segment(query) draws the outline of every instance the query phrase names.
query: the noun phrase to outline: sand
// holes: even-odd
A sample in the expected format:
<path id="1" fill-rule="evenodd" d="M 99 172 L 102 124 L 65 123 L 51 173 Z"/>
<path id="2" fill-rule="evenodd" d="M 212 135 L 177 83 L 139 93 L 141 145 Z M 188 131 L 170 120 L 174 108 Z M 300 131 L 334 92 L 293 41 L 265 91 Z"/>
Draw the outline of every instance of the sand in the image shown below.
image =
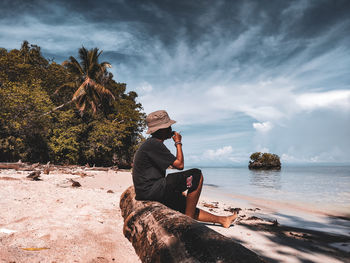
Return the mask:
<path id="1" fill-rule="evenodd" d="M 30 171 L 17 171 L 13 169 L 0 169 L 0 262 L 140 262 L 130 242 L 122 234 L 123 221 L 119 207 L 120 194 L 132 183 L 130 172 L 120 171 L 87 171 L 83 166 L 69 169 L 54 169 L 48 174 L 41 174 L 41 181 L 33 181 L 26 178 Z M 240 219 L 228 229 L 210 223 L 205 225 L 239 242 L 271 262 L 349 262 L 350 232 L 350 221 L 331 217 L 319 213 L 286 206 L 277 202 L 268 202 L 258 199 L 254 200 L 241 196 L 219 196 L 213 187 L 204 186 L 199 206 L 220 215 L 230 214 L 230 208 L 240 208 Z M 71 179 L 79 182 L 82 187 L 72 187 Z M 276 218 L 279 224 L 273 223 Z"/>
<path id="2" fill-rule="evenodd" d="M 30 172 L 17 172 L 13 170 L 2 170 L 0 175 L 19 180 L 6 180 L 0 178 L 0 262 L 140 262 L 132 246 L 122 234 L 123 221 L 119 207 L 119 200 L 121 192 L 132 184 L 130 173 L 126 172 L 85 172 L 92 177 L 81 178 L 79 175 L 65 174 L 55 170 L 48 175 L 42 175 L 42 181 L 29 181 L 26 177 Z M 79 181 L 83 187 L 75 188 L 71 187 L 72 183 L 68 179 L 73 179 Z M 42 249 L 40 250 L 28 251 L 28 249 Z M 115 193 L 106 193 L 110 189 Z"/>

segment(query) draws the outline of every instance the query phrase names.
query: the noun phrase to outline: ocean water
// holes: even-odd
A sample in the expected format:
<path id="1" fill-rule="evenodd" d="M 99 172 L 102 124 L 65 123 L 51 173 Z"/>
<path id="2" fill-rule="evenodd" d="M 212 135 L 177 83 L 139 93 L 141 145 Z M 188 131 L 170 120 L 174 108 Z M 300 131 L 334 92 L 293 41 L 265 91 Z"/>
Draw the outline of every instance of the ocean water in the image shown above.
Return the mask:
<path id="1" fill-rule="evenodd" d="M 218 192 L 236 194 L 290 203 L 304 204 L 313 208 L 337 211 L 346 214 L 350 214 L 350 166 L 337 166 L 333 165 L 327 166 L 313 166 L 285 166 L 279 171 L 260 171 L 250 170 L 246 167 L 220 168 L 210 168 L 200 167 L 204 176 L 204 184 L 216 187 Z"/>

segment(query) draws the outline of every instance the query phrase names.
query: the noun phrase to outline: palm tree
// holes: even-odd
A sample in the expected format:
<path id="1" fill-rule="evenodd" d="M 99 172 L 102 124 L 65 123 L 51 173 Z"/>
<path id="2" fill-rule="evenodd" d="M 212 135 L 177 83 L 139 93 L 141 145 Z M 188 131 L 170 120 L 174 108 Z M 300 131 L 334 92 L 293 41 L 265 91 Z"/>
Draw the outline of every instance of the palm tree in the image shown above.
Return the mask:
<path id="1" fill-rule="evenodd" d="M 30 49 L 29 42 L 25 40 L 25 42 L 24 40 L 21 46 L 20 52 L 23 57 L 23 62 L 24 64 L 28 62 L 29 60 L 29 55 Z"/>
<path id="2" fill-rule="evenodd" d="M 55 95 L 63 88 L 67 87 L 76 89 L 71 100 L 57 107 L 44 115 L 48 114 L 73 102 L 74 102 L 82 115 L 87 105 L 90 105 L 94 114 L 95 114 L 104 97 L 115 100 L 114 95 L 105 86 L 111 78 L 113 76 L 107 70 L 107 68 L 111 68 L 111 64 L 107 62 L 98 63 L 98 58 L 103 53 L 96 48 L 88 50 L 84 47 L 79 49 L 80 64 L 73 56 L 68 57 L 70 58 L 61 64 L 68 69 L 73 76 L 73 81 L 65 83 L 56 90 Z"/>

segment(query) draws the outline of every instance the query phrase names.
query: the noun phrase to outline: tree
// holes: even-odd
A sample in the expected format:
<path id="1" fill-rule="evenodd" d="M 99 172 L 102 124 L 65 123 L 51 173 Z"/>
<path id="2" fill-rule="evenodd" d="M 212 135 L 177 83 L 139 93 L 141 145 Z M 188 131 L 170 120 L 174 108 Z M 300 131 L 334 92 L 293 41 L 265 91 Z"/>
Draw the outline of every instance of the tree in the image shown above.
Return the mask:
<path id="1" fill-rule="evenodd" d="M 83 47 L 79 49 L 79 56 L 81 60 L 79 63 L 73 56 L 69 56 L 69 60 L 64 61 L 62 65 L 73 75 L 73 80 L 64 84 L 56 90 L 56 94 L 62 89 L 67 87 L 76 89 L 71 100 L 55 108 L 54 110 L 61 108 L 70 103 L 75 102 L 77 107 L 82 115 L 87 105 L 90 105 L 94 115 L 105 97 L 115 99 L 115 98 L 111 91 L 105 87 L 111 77 L 111 76 L 106 69 L 111 67 L 110 63 L 106 62 L 99 63 L 98 58 L 103 53 L 96 48 L 89 50 Z"/>
<path id="2" fill-rule="evenodd" d="M 277 169 L 277 170 L 281 169 L 281 165 L 279 156 L 275 154 L 267 153 L 256 152 L 252 154 L 251 153 L 249 164 L 249 169 Z"/>
<path id="3" fill-rule="evenodd" d="M 260 157 L 261 159 L 261 152 L 256 152 L 252 154 L 251 153 L 250 159 L 254 162 L 259 160 Z"/>
<path id="4" fill-rule="evenodd" d="M 126 84 L 114 82 L 112 74 L 107 71 L 108 66 L 106 62 L 99 64 L 97 59 L 101 53 L 98 49 L 81 51 L 82 57 L 91 58 L 75 66 L 88 74 L 79 76 L 70 69 L 69 63 L 64 66 L 47 60 L 41 55 L 40 48 L 25 41 L 20 50 L 15 49 L 8 51 L 0 47 L 0 161 L 14 161 L 45 162 L 49 160 L 54 163 L 69 164 L 92 164 L 109 166 L 115 164 L 121 167 L 130 167 L 133 155 L 137 146 L 143 138 L 141 133 L 145 126 L 145 115 L 142 111 L 142 105 L 137 102 L 137 93 L 132 91 L 126 94 Z M 91 105 L 87 99 L 94 99 L 95 111 L 86 109 L 83 115 L 74 106 L 61 111 L 50 111 L 50 109 L 61 107 L 66 102 L 71 103 L 79 100 L 71 100 L 78 91 L 86 98 L 76 95 L 76 99 L 85 99 L 86 105 Z M 58 87 L 62 87 L 68 83 L 77 83 L 70 89 L 66 88 L 60 95 L 54 94 Z M 106 94 L 102 93 L 94 94 L 95 90 L 99 90 L 99 85 L 106 89 Z M 87 94 L 92 89 L 92 95 Z M 75 62 L 71 58 L 68 62 Z M 86 81 L 88 75 L 90 80 Z"/>
<path id="5" fill-rule="evenodd" d="M 18 83 L 8 82 L 2 85 L 0 89 L 0 160 L 15 161 L 19 159 L 31 161 L 39 161 L 43 162 L 48 161 L 48 154 L 47 135 L 50 129 L 50 116 L 38 117 L 44 112 L 53 106 L 53 105 L 45 91 L 42 88 L 39 81 L 30 85 L 23 83 Z"/>

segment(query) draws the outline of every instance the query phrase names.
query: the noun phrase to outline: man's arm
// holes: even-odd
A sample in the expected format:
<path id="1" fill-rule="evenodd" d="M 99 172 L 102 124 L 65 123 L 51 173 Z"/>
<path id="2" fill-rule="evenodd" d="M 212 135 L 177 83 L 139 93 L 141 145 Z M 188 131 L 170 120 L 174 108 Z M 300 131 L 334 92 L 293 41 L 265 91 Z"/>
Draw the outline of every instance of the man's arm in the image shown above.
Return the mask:
<path id="1" fill-rule="evenodd" d="M 176 155 L 176 159 L 173 163 L 172 166 L 177 169 L 182 170 L 184 169 L 184 158 L 182 149 L 182 145 L 181 141 L 182 137 L 179 133 L 175 132 L 174 131 L 173 139 L 175 143 L 175 146 L 177 151 Z"/>

